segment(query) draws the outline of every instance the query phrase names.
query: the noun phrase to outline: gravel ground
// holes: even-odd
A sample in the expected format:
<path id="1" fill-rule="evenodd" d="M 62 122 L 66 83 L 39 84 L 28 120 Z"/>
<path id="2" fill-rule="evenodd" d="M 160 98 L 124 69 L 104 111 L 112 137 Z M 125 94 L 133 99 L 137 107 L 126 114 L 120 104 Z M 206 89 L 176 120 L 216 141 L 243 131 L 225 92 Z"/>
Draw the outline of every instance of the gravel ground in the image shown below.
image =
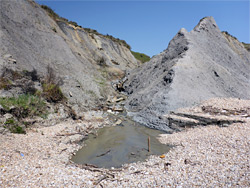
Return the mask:
<path id="1" fill-rule="evenodd" d="M 80 146 L 77 144 L 89 130 L 108 124 L 108 121 L 99 117 L 85 122 L 63 122 L 55 126 L 38 128 L 29 130 L 26 135 L 9 134 L 0 136 L 0 187 L 250 187 L 250 110 L 250 101 L 234 99 L 214 99 L 204 102 L 201 106 L 184 110 L 187 112 L 197 112 L 201 113 L 202 106 L 208 106 L 220 112 L 225 116 L 225 111 L 227 116 L 240 118 L 246 122 L 232 124 L 227 127 L 220 127 L 213 125 L 205 127 L 198 126 L 194 128 L 190 128 L 178 133 L 170 134 L 164 134 L 160 136 L 160 141 L 164 143 L 176 145 L 171 151 L 162 156 L 152 156 L 145 162 L 140 162 L 124 165 L 123 168 L 107 170 L 105 169 L 99 169 L 89 166 L 77 166 L 69 162 L 70 157 Z M 216 114 L 209 114 L 215 118 Z M 78 132 L 85 134 L 71 134 Z"/>

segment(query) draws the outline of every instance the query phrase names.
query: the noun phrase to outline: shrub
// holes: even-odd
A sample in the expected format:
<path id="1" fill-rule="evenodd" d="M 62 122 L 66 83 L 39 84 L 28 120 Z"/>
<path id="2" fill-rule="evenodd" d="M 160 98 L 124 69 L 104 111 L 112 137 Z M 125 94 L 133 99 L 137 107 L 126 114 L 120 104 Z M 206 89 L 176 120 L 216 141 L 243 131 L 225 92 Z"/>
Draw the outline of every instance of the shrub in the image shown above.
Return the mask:
<path id="1" fill-rule="evenodd" d="M 23 134 L 27 133 L 26 132 L 22 127 L 18 125 L 18 121 L 17 123 L 13 118 L 9 118 L 9 120 L 8 118 L 4 124 L 4 127 L 9 129 L 12 133 Z"/>
<path id="2" fill-rule="evenodd" d="M 2 69 L 2 73 L 0 77 L 0 89 L 4 89 L 7 90 L 11 89 L 12 85 L 12 81 L 18 80 L 19 79 L 23 77 L 20 73 L 11 69 L 5 67 Z"/>
<path id="3" fill-rule="evenodd" d="M 64 100 L 65 98 L 59 86 L 63 84 L 62 80 L 56 76 L 54 71 L 49 65 L 47 68 L 47 75 L 44 81 L 42 82 L 43 94 L 42 94 L 45 99 L 50 102 L 59 102 Z"/>
<path id="4" fill-rule="evenodd" d="M 12 84 L 12 83 L 9 79 L 2 77 L 0 77 L 0 89 L 9 90 L 11 88 Z"/>
<path id="5" fill-rule="evenodd" d="M 15 71 L 11 69 L 4 67 L 2 70 L 1 78 L 4 78 L 15 81 L 16 80 L 23 78 L 23 75 L 21 74 L 17 71 Z"/>
<path id="6" fill-rule="evenodd" d="M 30 77 L 32 81 L 40 81 L 40 79 L 38 75 L 36 70 L 34 69 L 31 71 L 23 70 L 23 74 L 28 77 Z"/>
<path id="7" fill-rule="evenodd" d="M 56 34 L 57 32 L 57 31 L 55 27 L 53 27 L 52 29 Z"/>
<path id="8" fill-rule="evenodd" d="M 63 101 L 64 97 L 64 96 L 61 90 L 58 85 L 51 83 L 43 83 L 42 85 L 43 91 L 43 95 L 47 101 L 52 102 L 56 102 L 54 103 L 58 102 Z"/>
<path id="9" fill-rule="evenodd" d="M 100 57 L 97 61 L 97 63 L 98 65 L 104 67 L 108 65 L 106 63 L 104 57 Z"/>

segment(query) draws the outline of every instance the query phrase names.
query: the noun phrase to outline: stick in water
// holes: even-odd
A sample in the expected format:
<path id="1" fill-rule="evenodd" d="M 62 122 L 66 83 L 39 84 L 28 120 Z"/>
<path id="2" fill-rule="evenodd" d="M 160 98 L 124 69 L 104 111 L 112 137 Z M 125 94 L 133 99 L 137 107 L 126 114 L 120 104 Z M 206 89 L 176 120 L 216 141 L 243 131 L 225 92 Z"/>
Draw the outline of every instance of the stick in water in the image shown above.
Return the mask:
<path id="1" fill-rule="evenodd" d="M 148 152 L 150 152 L 150 136 L 148 136 Z"/>

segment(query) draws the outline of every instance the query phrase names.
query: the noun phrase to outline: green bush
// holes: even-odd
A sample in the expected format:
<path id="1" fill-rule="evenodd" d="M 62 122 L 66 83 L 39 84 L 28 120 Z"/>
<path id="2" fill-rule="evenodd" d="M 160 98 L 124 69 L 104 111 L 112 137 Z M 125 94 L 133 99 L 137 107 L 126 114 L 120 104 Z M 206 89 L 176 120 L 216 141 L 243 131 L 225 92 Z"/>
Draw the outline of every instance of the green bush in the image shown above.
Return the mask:
<path id="1" fill-rule="evenodd" d="M 142 53 L 131 51 L 131 52 L 137 60 L 142 61 L 140 62 L 144 63 L 150 60 L 150 57 L 147 55 Z"/>
<path id="2" fill-rule="evenodd" d="M 4 124 L 4 127 L 9 129 L 12 133 L 23 134 L 27 133 L 26 132 L 22 127 L 18 125 L 18 121 L 17 123 L 13 118 L 9 118 L 9 120 L 8 118 Z"/>
<path id="3" fill-rule="evenodd" d="M 18 118 L 22 118 L 36 116 L 44 117 L 47 113 L 46 103 L 40 98 L 36 96 L 32 95 L 21 95 L 17 97 L 4 98 L 0 98 L 0 106 L 1 104 L 4 109 L 6 111 L 7 111 L 13 115 Z"/>
<path id="4" fill-rule="evenodd" d="M 47 68 L 47 75 L 45 79 L 43 80 L 42 85 L 43 92 L 42 95 L 48 102 L 60 102 L 64 100 L 65 98 L 59 86 L 63 83 L 61 79 L 57 77 L 53 69 L 49 66 Z"/>
<path id="5" fill-rule="evenodd" d="M 42 84 L 43 92 L 43 96 L 47 101 L 52 102 L 56 102 L 54 103 L 58 102 L 63 101 L 64 97 L 64 96 L 61 90 L 58 85 L 51 83 L 44 83 Z"/>
<path id="6" fill-rule="evenodd" d="M 11 88 L 12 84 L 12 83 L 9 79 L 2 77 L 0 77 L 0 89 L 9 90 Z"/>

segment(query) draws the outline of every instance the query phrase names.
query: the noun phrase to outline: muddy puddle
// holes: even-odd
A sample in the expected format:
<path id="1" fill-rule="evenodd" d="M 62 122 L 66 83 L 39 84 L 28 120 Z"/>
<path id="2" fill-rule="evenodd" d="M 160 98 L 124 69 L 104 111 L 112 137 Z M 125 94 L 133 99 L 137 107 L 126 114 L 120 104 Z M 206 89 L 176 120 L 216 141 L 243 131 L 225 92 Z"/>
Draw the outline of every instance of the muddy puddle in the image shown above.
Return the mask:
<path id="1" fill-rule="evenodd" d="M 150 155 L 160 155 L 167 152 L 171 147 L 160 143 L 157 138 L 159 134 L 162 134 L 163 132 L 142 126 L 126 121 L 123 122 L 123 123 L 117 126 L 112 127 L 108 127 L 102 128 L 97 131 L 97 135 L 89 135 L 89 137 L 84 143 L 84 147 L 77 152 L 75 156 L 73 156 L 71 160 L 76 163 L 81 164 L 92 164 L 98 167 L 109 168 L 113 167 L 117 168 L 122 166 L 123 164 L 128 163 L 145 160 Z M 148 137 L 150 137 L 150 153 L 148 150 Z"/>

